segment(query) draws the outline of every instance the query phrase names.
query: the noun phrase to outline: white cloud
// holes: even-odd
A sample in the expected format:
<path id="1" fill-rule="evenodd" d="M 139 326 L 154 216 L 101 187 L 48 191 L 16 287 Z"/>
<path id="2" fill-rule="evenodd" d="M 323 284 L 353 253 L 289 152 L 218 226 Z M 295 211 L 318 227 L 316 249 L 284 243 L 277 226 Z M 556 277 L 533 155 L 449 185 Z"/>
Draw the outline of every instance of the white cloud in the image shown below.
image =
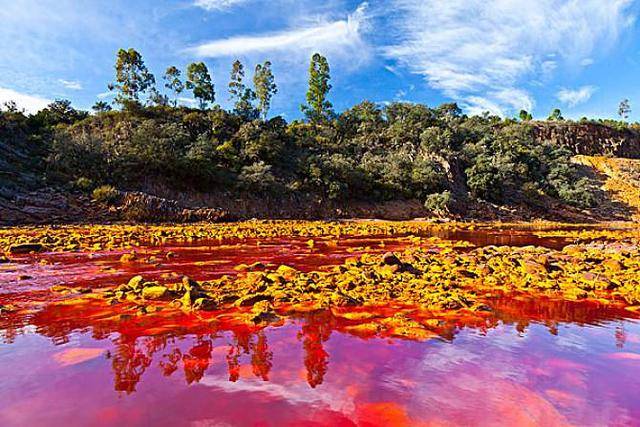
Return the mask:
<path id="1" fill-rule="evenodd" d="M 584 59 L 580 61 L 580 65 L 584 67 L 587 67 L 593 64 L 594 62 L 595 61 L 591 58 L 584 58 Z"/>
<path id="2" fill-rule="evenodd" d="M 261 35 L 238 36 L 216 40 L 201 44 L 190 49 L 189 52 L 198 57 L 218 58 L 266 53 L 282 53 L 286 55 L 293 53 L 300 53 L 306 56 L 313 52 L 317 51 L 327 55 L 347 54 L 356 55 L 366 54 L 365 44 L 362 38 L 362 33 L 367 24 L 366 15 L 367 3 L 362 3 L 356 10 L 345 19 L 332 21 L 324 20 L 303 26 L 279 32 Z"/>
<path id="3" fill-rule="evenodd" d="M 400 72 L 398 71 L 396 67 L 389 65 L 385 65 L 384 68 L 391 73 L 397 76 L 400 76 Z"/>
<path id="4" fill-rule="evenodd" d="M 104 99 L 108 98 L 115 97 L 115 93 L 110 91 L 106 91 L 108 92 L 103 92 L 98 94 L 97 97 L 99 99 Z"/>
<path id="5" fill-rule="evenodd" d="M 250 0 L 195 0 L 194 5 L 202 8 L 209 11 L 220 11 L 228 9 L 248 2 Z"/>
<path id="6" fill-rule="evenodd" d="M 465 109 L 469 114 L 478 115 L 487 112 L 501 116 L 505 116 L 509 112 L 514 112 L 523 109 L 529 112 L 533 111 L 535 105 L 535 101 L 529 93 L 523 90 L 511 87 L 489 92 L 483 96 L 469 95 L 461 102 L 461 107 Z"/>
<path id="7" fill-rule="evenodd" d="M 541 76 L 543 80 L 547 80 L 551 78 L 558 66 L 557 62 L 552 60 L 546 60 L 542 62 L 540 66 Z"/>
<path id="8" fill-rule="evenodd" d="M 596 87 L 592 86 L 584 86 L 574 90 L 564 88 L 560 90 L 557 94 L 558 100 L 567 105 L 573 107 L 586 102 L 589 100 L 597 89 Z"/>
<path id="9" fill-rule="evenodd" d="M 176 99 L 181 105 L 194 106 L 195 106 L 199 103 L 194 99 L 192 98 L 180 97 Z"/>
<path id="10" fill-rule="evenodd" d="M 59 79 L 58 82 L 63 85 L 66 89 L 75 90 L 82 90 L 83 88 L 82 84 L 78 81 L 72 81 L 61 79 Z"/>
<path id="11" fill-rule="evenodd" d="M 15 102 L 19 109 L 23 109 L 30 113 L 35 113 L 49 105 L 52 101 L 38 96 L 24 94 L 11 89 L 0 88 L 0 105 L 2 105 L 6 102 Z"/>
<path id="12" fill-rule="evenodd" d="M 536 0 L 447 0 L 392 0 L 390 8 L 397 11 L 392 20 L 394 35 L 397 43 L 384 49 L 385 56 L 405 66 L 412 72 L 423 76 L 429 85 L 461 103 L 469 111 L 478 111 L 485 108 L 494 113 L 505 114 L 522 108 L 530 110 L 535 102 L 525 87 L 540 79 L 546 80 L 560 64 L 578 65 L 585 58 L 589 58 L 595 49 L 603 50 L 617 40 L 619 33 L 633 22 L 630 10 L 631 0 Z"/>

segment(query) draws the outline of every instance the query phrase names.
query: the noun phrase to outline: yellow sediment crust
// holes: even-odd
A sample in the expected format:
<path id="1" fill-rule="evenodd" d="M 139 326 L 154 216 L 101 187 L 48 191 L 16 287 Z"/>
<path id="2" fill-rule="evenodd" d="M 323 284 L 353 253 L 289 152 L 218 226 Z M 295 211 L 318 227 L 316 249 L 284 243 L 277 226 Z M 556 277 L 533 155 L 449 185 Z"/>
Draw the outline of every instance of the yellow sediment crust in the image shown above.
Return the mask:
<path id="1" fill-rule="evenodd" d="M 606 176 L 606 180 L 603 186 L 604 190 L 611 194 L 614 199 L 624 204 L 635 211 L 635 217 L 640 219 L 640 160 L 636 159 L 630 159 L 614 158 L 602 156 L 576 156 L 574 159 L 575 162 L 589 166 Z"/>
<path id="2" fill-rule="evenodd" d="M 119 225 L 19 227 L 0 229 L 0 250 L 9 253 L 23 253 L 43 251 L 64 251 L 126 249 L 148 244 L 155 245 L 171 242 L 190 242 L 200 240 L 223 240 L 256 238 L 260 239 L 284 237 L 291 238 L 338 237 L 345 236 L 393 236 L 414 234 L 428 230 L 467 228 L 475 226 L 464 223 L 450 223 L 442 224 L 426 221 L 393 222 L 389 221 L 347 221 L 337 222 L 315 221 L 260 221 L 256 220 L 233 223 L 209 223 L 162 225 Z"/>
<path id="3" fill-rule="evenodd" d="M 197 282 L 185 277 L 180 283 L 164 284 L 146 281 L 140 276 L 133 277 L 128 283 L 83 294 L 74 289 L 58 287 L 53 291 L 74 294 L 65 304 L 101 299 L 111 304 L 137 308 L 144 314 L 161 308 L 193 312 L 223 310 L 235 307 L 248 307 L 247 322 L 259 323 L 273 319 L 284 310 L 290 312 L 314 309 L 330 309 L 346 307 L 373 307 L 386 304 L 403 304 L 434 313 L 475 312 L 491 311 L 488 303 L 493 296 L 515 294 L 541 295 L 568 300 L 595 299 L 604 304 L 618 304 L 632 311 L 640 307 L 640 240 L 628 240 L 623 242 L 570 245 L 561 250 L 532 247 L 487 247 L 471 249 L 465 244 L 430 239 L 431 248 L 413 247 L 398 254 L 366 254 L 348 260 L 342 265 L 311 272 L 301 272 L 285 265 L 263 271 L 244 270 L 237 276 L 202 282 Z M 376 329 L 373 325 L 361 326 L 366 330 Z M 364 320 L 370 323 L 364 314 L 358 315 Z"/>
<path id="4" fill-rule="evenodd" d="M 600 241 L 617 241 L 625 239 L 640 239 L 640 226 L 632 226 L 630 223 L 627 227 L 619 229 L 600 229 L 564 230 L 547 230 L 535 231 L 534 234 L 539 237 L 553 237 L 566 239 L 573 242 L 588 242 L 597 240 Z"/>
<path id="5" fill-rule="evenodd" d="M 207 223 L 167 225 L 105 225 L 18 227 L 0 229 L 0 252 L 15 254 L 46 251 L 64 252 L 69 251 L 93 251 L 117 249 L 128 249 L 143 245 L 157 245 L 170 242 L 206 240 L 225 240 L 255 238 L 261 239 L 282 237 L 295 238 L 314 238 L 319 237 L 338 238 L 342 236 L 391 236 L 414 235 L 444 231 L 494 229 L 517 227 L 533 230 L 566 229 L 574 229 L 591 226 L 572 225 L 541 221 L 515 224 L 499 223 L 466 223 L 459 222 L 437 223 L 430 221 L 406 221 L 400 222 L 376 221 L 345 221 L 337 222 L 315 221 L 249 221 L 234 223 L 212 224 Z M 633 224 L 623 224 L 618 227 L 631 228 Z M 639 238 L 637 228 L 626 233 L 634 233 Z"/>

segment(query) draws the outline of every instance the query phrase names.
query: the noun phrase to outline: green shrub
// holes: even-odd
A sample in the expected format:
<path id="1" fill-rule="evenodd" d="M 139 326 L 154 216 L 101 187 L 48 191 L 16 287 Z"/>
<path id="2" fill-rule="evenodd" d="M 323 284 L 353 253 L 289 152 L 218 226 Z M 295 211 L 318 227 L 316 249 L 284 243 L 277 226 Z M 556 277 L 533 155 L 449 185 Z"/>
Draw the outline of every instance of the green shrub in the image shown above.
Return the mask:
<path id="1" fill-rule="evenodd" d="M 79 178 L 73 182 L 73 187 L 83 192 L 87 193 L 93 190 L 95 186 L 94 182 L 90 179 L 85 177 L 81 177 Z"/>
<path id="2" fill-rule="evenodd" d="M 587 208 L 595 206 L 597 202 L 597 198 L 594 190 L 591 186 L 588 179 L 582 177 L 572 184 L 566 183 L 566 182 L 558 187 L 558 194 L 561 200 L 571 205 L 582 208 Z"/>
<path id="3" fill-rule="evenodd" d="M 522 187 L 522 192 L 524 197 L 531 203 L 536 203 L 540 199 L 541 193 L 540 187 L 537 183 L 533 182 L 525 182 Z"/>
<path id="4" fill-rule="evenodd" d="M 451 192 L 447 190 L 440 193 L 435 193 L 428 195 L 424 204 L 425 208 L 429 210 L 435 214 L 441 216 L 447 215 L 450 211 L 453 203 L 454 202 L 454 198 Z"/>
<path id="5" fill-rule="evenodd" d="M 95 200 L 99 202 L 111 204 L 116 202 L 119 198 L 120 194 L 113 186 L 107 185 L 103 185 L 93 190 L 92 196 Z"/>
<path id="6" fill-rule="evenodd" d="M 272 166 L 268 165 L 261 161 L 243 167 L 239 176 L 240 182 L 244 189 L 251 191 L 258 192 L 271 189 L 275 183 L 275 178 L 271 172 Z"/>

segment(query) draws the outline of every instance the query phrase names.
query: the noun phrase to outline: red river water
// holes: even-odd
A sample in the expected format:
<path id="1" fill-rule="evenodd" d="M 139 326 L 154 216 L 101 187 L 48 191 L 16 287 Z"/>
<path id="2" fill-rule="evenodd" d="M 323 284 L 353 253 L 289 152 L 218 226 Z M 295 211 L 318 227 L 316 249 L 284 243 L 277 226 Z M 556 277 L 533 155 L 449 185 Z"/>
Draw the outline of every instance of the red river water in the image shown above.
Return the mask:
<path id="1" fill-rule="evenodd" d="M 0 426 L 332 426 L 449 426 L 453 425 L 558 426 L 640 426 L 640 321 L 624 310 L 607 308 L 594 302 L 565 302 L 553 300 L 520 298 L 494 301 L 492 316 L 481 323 L 454 322 L 444 328 L 440 336 L 427 341 L 361 337 L 345 332 L 342 321 L 330 312 L 309 313 L 265 328 L 238 327 L 224 322 L 203 324 L 195 314 L 174 314 L 149 320 L 100 312 L 105 308 L 41 307 L 28 314 L 0 314 Z M 50 299 L 49 287 L 57 284 L 91 286 L 122 283 L 135 274 L 164 281 L 171 272 L 201 280 L 237 273 L 233 266 L 257 262 L 285 264 L 307 271 L 342 262 L 366 247 L 369 252 L 394 250 L 410 244 L 405 239 L 355 238 L 341 240 L 337 246 L 320 241 L 310 249 L 303 240 L 287 239 L 219 243 L 203 242 L 137 249 L 138 262 L 120 263 L 121 251 L 25 255 L 0 266 L 0 305 Z M 479 244 L 540 245 L 559 247 L 563 241 L 538 239 L 528 234 L 500 231 L 450 236 Z"/>

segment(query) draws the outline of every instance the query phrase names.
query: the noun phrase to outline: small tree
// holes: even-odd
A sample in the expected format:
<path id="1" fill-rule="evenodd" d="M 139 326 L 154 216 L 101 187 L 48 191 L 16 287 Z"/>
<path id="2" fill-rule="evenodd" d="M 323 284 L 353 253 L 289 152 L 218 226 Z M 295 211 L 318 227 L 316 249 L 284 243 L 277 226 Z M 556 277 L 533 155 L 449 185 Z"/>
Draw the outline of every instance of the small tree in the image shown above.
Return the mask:
<path id="1" fill-rule="evenodd" d="M 2 106 L 0 107 L 0 111 L 5 111 L 11 113 L 17 113 L 21 111 L 19 108 L 18 107 L 17 103 L 13 100 L 9 100 L 4 102 Z M 22 110 L 23 113 L 25 111 L 23 110 Z"/>
<path id="2" fill-rule="evenodd" d="M 113 109 L 112 108 L 109 104 L 104 101 L 99 100 L 101 101 L 97 101 L 92 107 L 92 110 L 97 113 L 101 113 L 110 111 Z"/>
<path id="3" fill-rule="evenodd" d="M 185 86 L 181 79 L 181 72 L 178 68 L 174 66 L 169 66 L 165 72 L 163 79 L 165 82 L 164 86 L 173 93 L 174 93 L 175 97 L 173 102 L 174 106 L 177 106 L 177 99 L 180 94 L 185 90 Z"/>
<path id="4" fill-rule="evenodd" d="M 548 118 L 548 120 L 553 121 L 563 121 L 564 119 L 564 117 L 563 117 L 560 109 L 556 108 L 551 112 L 551 113 Z"/>
<path id="5" fill-rule="evenodd" d="M 238 60 L 233 62 L 230 78 L 229 87 L 230 99 L 233 103 L 234 107 L 234 112 L 247 120 L 252 120 L 256 118 L 258 113 L 254 107 L 253 102 L 256 98 L 255 92 L 244 84 L 245 73 L 243 64 Z"/>
<path id="6" fill-rule="evenodd" d="M 444 103 L 436 108 L 435 111 L 438 116 L 444 118 L 456 118 L 462 116 L 462 111 L 456 103 Z"/>
<path id="7" fill-rule="evenodd" d="M 332 87 L 329 82 L 330 80 L 330 68 L 327 59 L 318 53 L 316 53 L 312 56 L 309 71 L 309 84 L 306 96 L 307 104 L 300 107 L 302 111 L 311 122 L 320 122 L 328 120 L 333 114 L 332 109 L 332 105 L 327 99 L 328 93 Z"/>
<path id="8" fill-rule="evenodd" d="M 108 86 L 109 90 L 118 92 L 115 101 L 120 104 L 126 107 L 130 103 L 138 103 L 141 94 L 153 88 L 155 84 L 155 77 L 150 73 L 145 64 L 140 53 L 131 47 L 129 50 L 120 49 L 118 52 L 115 66 L 116 74 L 116 81 Z"/>
<path id="9" fill-rule="evenodd" d="M 620 102 L 618 110 L 618 115 L 624 120 L 628 119 L 630 112 L 631 114 L 631 109 L 630 104 L 628 99 L 625 99 Z"/>
<path id="10" fill-rule="evenodd" d="M 531 114 L 525 110 L 520 110 L 519 117 L 522 122 L 531 121 L 533 118 Z"/>
<path id="11" fill-rule="evenodd" d="M 254 84 L 256 96 L 258 100 L 258 109 L 263 119 L 266 120 L 273 96 L 277 93 L 277 86 L 275 82 L 274 76 L 271 70 L 271 63 L 267 61 L 263 64 L 258 64 L 256 67 L 254 77 Z"/>
<path id="12" fill-rule="evenodd" d="M 208 104 L 215 102 L 215 88 L 207 66 L 202 62 L 189 64 L 187 68 L 187 73 L 186 88 L 192 91 L 193 95 L 199 102 L 200 109 L 205 110 Z"/>
<path id="13" fill-rule="evenodd" d="M 69 125 L 84 119 L 88 116 L 88 112 L 76 110 L 72 105 L 70 101 L 65 99 L 59 99 L 51 103 L 45 108 L 39 111 L 33 116 L 34 120 L 45 126 L 55 126 L 61 124 Z"/>
<path id="14" fill-rule="evenodd" d="M 153 104 L 159 106 L 168 106 L 169 104 L 169 99 L 167 95 L 163 94 L 154 87 L 155 88 L 152 88 L 150 92 L 149 101 Z"/>

